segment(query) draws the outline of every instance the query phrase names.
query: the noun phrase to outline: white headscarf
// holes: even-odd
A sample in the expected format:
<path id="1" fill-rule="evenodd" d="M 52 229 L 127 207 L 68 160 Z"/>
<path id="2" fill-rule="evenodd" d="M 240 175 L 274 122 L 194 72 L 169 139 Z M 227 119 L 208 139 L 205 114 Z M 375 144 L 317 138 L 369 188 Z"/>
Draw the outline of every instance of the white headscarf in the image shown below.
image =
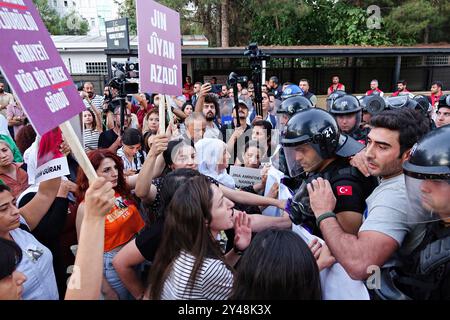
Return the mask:
<path id="1" fill-rule="evenodd" d="M 4 115 L 0 114 L 0 134 L 9 136 L 10 137 L 11 137 L 10 133 L 8 129 L 8 122 Z"/>
<path id="2" fill-rule="evenodd" d="M 230 188 L 235 188 L 235 183 L 233 178 L 228 174 L 225 169 L 218 171 L 218 163 L 222 161 L 224 149 L 227 145 L 222 141 L 218 139 L 207 138 L 203 138 L 195 144 L 196 154 L 198 166 L 198 171 L 202 174 L 209 176 L 215 179 L 220 183 Z"/>

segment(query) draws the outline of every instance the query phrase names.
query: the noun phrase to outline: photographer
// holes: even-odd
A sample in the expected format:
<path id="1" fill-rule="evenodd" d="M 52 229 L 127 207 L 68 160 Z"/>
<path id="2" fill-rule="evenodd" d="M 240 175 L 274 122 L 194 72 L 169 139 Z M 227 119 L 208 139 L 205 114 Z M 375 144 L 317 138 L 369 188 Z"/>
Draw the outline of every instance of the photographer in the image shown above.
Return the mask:
<path id="1" fill-rule="evenodd" d="M 129 127 L 131 119 L 131 114 L 130 110 L 126 107 L 125 114 L 125 120 L 121 127 L 120 112 L 121 110 L 119 106 L 114 109 L 113 118 L 113 124 L 114 124 L 113 128 L 105 131 L 100 134 L 98 145 L 98 148 L 106 148 L 115 153 L 117 152 L 117 149 L 121 147 L 121 139 L 120 135 L 122 126 L 124 130 Z"/>
<path id="2" fill-rule="evenodd" d="M 105 86 L 104 89 L 104 98 L 102 107 L 103 111 L 103 120 L 106 127 L 106 129 L 112 129 L 114 126 L 114 117 L 113 115 L 114 111 L 114 107 L 112 103 L 112 100 L 118 96 L 118 89 L 111 86 Z"/>

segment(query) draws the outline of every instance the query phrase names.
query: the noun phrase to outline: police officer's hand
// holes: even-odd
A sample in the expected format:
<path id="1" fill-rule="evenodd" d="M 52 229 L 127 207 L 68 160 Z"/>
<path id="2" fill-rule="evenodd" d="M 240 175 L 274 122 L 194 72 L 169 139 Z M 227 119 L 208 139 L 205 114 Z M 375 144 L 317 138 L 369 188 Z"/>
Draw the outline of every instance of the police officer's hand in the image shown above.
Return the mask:
<path id="1" fill-rule="evenodd" d="M 334 195 L 330 184 L 328 180 L 324 180 L 323 178 L 319 177 L 319 178 L 312 180 L 312 182 L 307 185 L 307 189 L 309 194 L 310 204 L 312 210 L 316 218 L 326 212 L 333 211 L 336 205 L 336 199 Z"/>
<path id="2" fill-rule="evenodd" d="M 351 158 L 350 160 L 350 164 L 354 167 L 356 167 L 363 175 L 367 177 L 370 176 L 370 173 L 369 173 L 365 155 L 365 149 L 362 150 Z"/>

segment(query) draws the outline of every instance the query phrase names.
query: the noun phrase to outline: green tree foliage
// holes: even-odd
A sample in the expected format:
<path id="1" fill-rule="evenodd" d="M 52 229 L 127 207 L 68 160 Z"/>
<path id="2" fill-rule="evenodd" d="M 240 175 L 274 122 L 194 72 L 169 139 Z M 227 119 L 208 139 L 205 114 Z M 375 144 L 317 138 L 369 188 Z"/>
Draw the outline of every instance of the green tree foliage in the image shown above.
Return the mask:
<path id="1" fill-rule="evenodd" d="M 115 4 L 119 4 L 119 11 L 118 13 L 120 17 L 128 17 L 129 31 L 131 36 L 132 35 L 136 35 L 137 33 L 136 18 L 136 13 L 135 0 L 114 0 Z"/>
<path id="2" fill-rule="evenodd" d="M 89 30 L 89 26 L 88 22 L 77 13 L 76 12 L 72 12 L 68 14 L 61 18 L 60 24 L 60 28 L 61 34 L 68 35 L 86 35 Z"/>
<path id="3" fill-rule="evenodd" d="M 60 23 L 61 19 L 57 12 L 52 8 L 48 5 L 48 1 L 46 0 L 33 0 L 33 2 L 37 8 L 44 23 L 46 27 L 50 34 L 56 35 L 57 34 L 61 34 L 60 29 Z"/>
<path id="4" fill-rule="evenodd" d="M 229 41 L 231 46 L 243 46 L 254 40 L 262 45 L 408 45 L 431 42 L 449 41 L 450 25 L 450 2 L 445 0 L 371 0 L 241 0 L 239 1 L 229 1 L 228 18 L 230 36 Z M 159 0 L 160 3 L 180 12 L 182 34 L 205 34 L 212 46 L 220 46 L 221 24 L 220 0 Z M 130 17 L 130 29 L 135 32 L 135 0 L 114 0 L 122 3 L 120 15 Z M 367 12 L 367 8 L 375 3 L 380 9 L 380 28 L 368 28 L 368 21 L 372 16 L 372 12 Z"/>
<path id="5" fill-rule="evenodd" d="M 391 34 L 396 40 L 396 42 L 407 44 L 421 43 L 428 43 L 430 38 L 430 34 L 435 32 L 445 25 L 449 21 L 450 7 L 449 2 L 445 1 L 415 0 L 409 0 L 401 5 L 392 9 L 392 10 L 386 19 L 386 25 Z M 447 33 L 447 39 L 450 38 Z"/>
<path id="6" fill-rule="evenodd" d="M 55 35 L 86 35 L 89 30 L 89 25 L 87 21 L 79 16 L 77 12 L 72 12 L 62 17 L 52 8 L 48 4 L 48 0 L 33 0 L 34 4 L 35 4 L 46 27 L 50 34 Z"/>

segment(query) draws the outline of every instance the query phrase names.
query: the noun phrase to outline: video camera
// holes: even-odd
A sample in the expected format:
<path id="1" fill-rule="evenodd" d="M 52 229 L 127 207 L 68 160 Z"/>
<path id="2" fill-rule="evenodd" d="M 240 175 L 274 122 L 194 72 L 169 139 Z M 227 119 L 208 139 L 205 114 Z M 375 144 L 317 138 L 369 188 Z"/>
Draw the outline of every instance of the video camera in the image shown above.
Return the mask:
<path id="1" fill-rule="evenodd" d="M 252 79 L 254 84 L 255 100 L 255 104 L 256 114 L 262 116 L 263 112 L 262 111 L 262 61 L 266 61 L 270 60 L 270 55 L 263 53 L 258 47 L 257 43 L 250 43 L 244 52 L 244 56 L 248 57 L 250 62 L 250 66 L 252 73 Z"/>
<path id="2" fill-rule="evenodd" d="M 231 72 L 228 78 L 228 84 L 231 86 L 233 86 L 238 83 L 245 84 L 248 82 L 248 77 L 246 76 L 237 76 L 239 75 L 234 72 Z"/>
<path id="3" fill-rule="evenodd" d="M 121 108 L 120 120 L 121 124 L 121 133 L 123 133 L 124 127 L 125 117 L 126 101 L 127 95 L 130 95 L 139 93 L 139 83 L 128 80 L 128 79 L 138 77 L 138 64 L 127 61 L 126 65 L 123 63 L 113 62 L 112 65 L 115 69 L 113 72 L 113 78 L 109 81 L 107 85 L 108 87 L 116 89 L 118 92 L 117 96 L 113 97 L 110 89 L 108 96 L 107 94 L 104 101 L 107 105 L 107 110 L 113 112 L 117 107 Z"/>

